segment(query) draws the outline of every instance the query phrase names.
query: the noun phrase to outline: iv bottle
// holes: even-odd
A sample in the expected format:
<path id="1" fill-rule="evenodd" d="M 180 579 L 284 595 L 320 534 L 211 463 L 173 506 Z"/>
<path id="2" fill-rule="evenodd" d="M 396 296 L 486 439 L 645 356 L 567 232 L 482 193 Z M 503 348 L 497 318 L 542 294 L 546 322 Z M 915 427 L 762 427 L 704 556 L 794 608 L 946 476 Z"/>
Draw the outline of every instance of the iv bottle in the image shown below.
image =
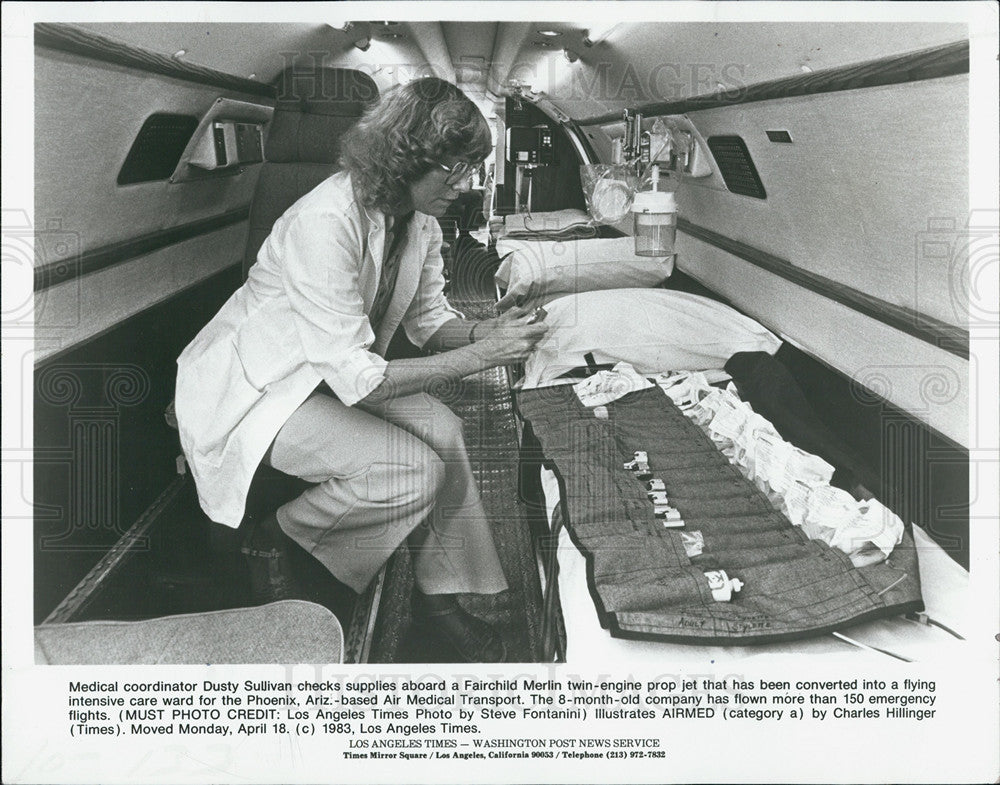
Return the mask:
<path id="1" fill-rule="evenodd" d="M 624 143 L 621 137 L 612 139 L 611 163 L 615 165 L 620 165 L 624 163 Z"/>
<path id="2" fill-rule="evenodd" d="M 656 162 L 669 163 L 671 151 L 671 137 L 669 128 L 661 118 L 657 117 L 654 122 L 651 130 L 650 141 L 651 161 Z"/>
<path id="3" fill-rule="evenodd" d="M 655 164 L 652 167 L 652 190 L 636 192 L 632 205 L 635 252 L 637 256 L 660 257 L 673 255 L 676 236 L 677 207 L 674 193 L 657 191 L 659 180 L 659 166 Z"/>

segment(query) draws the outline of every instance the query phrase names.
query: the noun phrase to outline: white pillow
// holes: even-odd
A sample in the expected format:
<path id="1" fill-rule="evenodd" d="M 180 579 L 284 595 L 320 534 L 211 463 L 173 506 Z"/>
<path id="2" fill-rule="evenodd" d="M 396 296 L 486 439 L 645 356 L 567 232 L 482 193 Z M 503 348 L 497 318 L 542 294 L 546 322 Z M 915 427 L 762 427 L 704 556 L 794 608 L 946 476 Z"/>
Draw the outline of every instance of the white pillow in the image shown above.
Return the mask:
<path id="1" fill-rule="evenodd" d="M 772 354 L 780 347 L 780 339 L 757 322 L 726 305 L 705 297 L 672 290 L 635 288 L 585 292 L 556 299 L 546 306 L 549 331 L 526 361 L 523 388 L 533 388 L 550 381 L 570 369 L 587 365 L 584 354 L 593 353 L 596 364 L 630 363 L 640 374 L 651 375 L 666 371 L 693 371 L 721 368 L 733 354 L 743 351 L 762 351 Z"/>
<path id="2" fill-rule="evenodd" d="M 560 295 L 588 291 L 659 285 L 672 274 L 675 256 L 660 258 L 636 256 L 634 252 L 634 239 L 630 237 L 609 239 L 540 241 L 500 239 L 497 244 L 497 252 L 502 261 L 495 276 L 497 283 L 507 291 L 497 306 L 503 311 L 520 300 L 536 305 L 545 303 Z"/>

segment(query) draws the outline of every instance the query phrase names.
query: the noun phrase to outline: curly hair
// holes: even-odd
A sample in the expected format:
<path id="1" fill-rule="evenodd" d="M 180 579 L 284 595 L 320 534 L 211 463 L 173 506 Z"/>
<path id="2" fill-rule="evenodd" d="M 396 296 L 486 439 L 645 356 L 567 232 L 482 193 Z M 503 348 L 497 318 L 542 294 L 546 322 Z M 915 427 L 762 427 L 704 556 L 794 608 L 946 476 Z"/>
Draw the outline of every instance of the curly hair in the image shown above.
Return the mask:
<path id="1" fill-rule="evenodd" d="M 491 133 L 485 118 L 473 102 L 457 87 L 438 78 L 426 77 L 392 88 L 367 110 L 358 123 L 346 133 L 342 143 L 341 166 L 350 173 L 356 193 L 365 205 L 387 212 L 395 210 L 406 204 L 409 198 L 408 187 L 446 157 L 477 163 L 485 159 L 492 147 Z"/>

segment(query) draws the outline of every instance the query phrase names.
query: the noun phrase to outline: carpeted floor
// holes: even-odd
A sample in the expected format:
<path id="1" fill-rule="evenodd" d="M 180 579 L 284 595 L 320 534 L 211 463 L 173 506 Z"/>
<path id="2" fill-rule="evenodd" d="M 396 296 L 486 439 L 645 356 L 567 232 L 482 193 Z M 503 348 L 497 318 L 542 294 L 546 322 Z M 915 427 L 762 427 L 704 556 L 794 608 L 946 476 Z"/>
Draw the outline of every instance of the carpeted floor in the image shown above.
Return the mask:
<path id="1" fill-rule="evenodd" d="M 463 419 L 469 457 L 479 485 L 484 506 L 493 526 L 494 538 L 510 589 L 495 596 L 471 595 L 460 598 L 468 611 L 493 624 L 504 638 L 510 662 L 537 662 L 540 649 L 541 591 L 524 504 L 518 498 L 518 436 L 505 369 L 496 368 L 471 376 L 447 389 L 439 389 L 434 392 Z M 390 562 L 369 661 L 374 662 L 448 662 L 450 656 L 432 639 L 426 639 L 411 624 L 409 602 L 412 580 L 408 555 L 402 550 Z M 487 265 L 478 260 L 461 267 L 449 287 L 449 301 L 470 318 L 487 318 L 493 315 L 492 279 Z"/>

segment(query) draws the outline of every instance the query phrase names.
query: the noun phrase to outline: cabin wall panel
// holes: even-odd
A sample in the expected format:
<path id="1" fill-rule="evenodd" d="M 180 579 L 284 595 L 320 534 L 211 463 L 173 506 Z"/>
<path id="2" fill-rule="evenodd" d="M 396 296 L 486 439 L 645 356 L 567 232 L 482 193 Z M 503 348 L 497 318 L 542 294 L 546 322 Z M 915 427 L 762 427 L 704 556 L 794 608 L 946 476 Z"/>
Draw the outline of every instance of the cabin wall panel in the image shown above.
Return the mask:
<path id="1" fill-rule="evenodd" d="M 682 216 L 694 223 L 784 259 L 795 265 L 900 306 L 907 307 L 950 324 L 964 326 L 965 305 L 953 299 L 953 287 L 960 279 L 964 262 L 958 237 L 968 218 L 968 77 L 956 77 L 750 104 L 690 113 L 702 136 L 737 134 L 745 140 L 768 194 L 763 200 L 728 193 L 717 174 L 703 181 L 684 178 L 677 189 Z M 926 241 L 954 240 L 954 253 L 937 257 L 927 252 Z M 764 131 L 773 129 L 789 130 L 793 144 L 770 143 Z"/>
<path id="2" fill-rule="evenodd" d="M 25 392 L 33 400 L 32 437 L 35 453 L 33 468 L 35 623 L 42 621 L 176 477 L 175 458 L 181 453 L 177 435 L 166 423 L 163 411 L 174 395 L 177 356 L 240 283 L 240 265 L 235 264 L 114 325 L 111 329 L 35 366 L 33 389 Z M 103 608 L 94 608 L 95 617 L 101 617 Z"/>
<path id="3" fill-rule="evenodd" d="M 241 263 L 247 234 L 247 222 L 243 222 L 172 245 L 125 263 L 59 284 L 37 293 L 35 299 L 36 360 L 41 361 L 56 352 L 105 332 L 115 325 L 200 282 L 224 269 Z"/>
<path id="4" fill-rule="evenodd" d="M 222 213 L 249 203 L 260 167 L 251 166 L 242 174 L 176 184 L 161 181 L 118 186 L 115 178 L 145 118 L 156 112 L 190 114 L 200 118 L 218 96 L 266 103 L 266 99 L 255 98 L 41 48 L 35 57 L 35 226 L 58 225 L 61 231 L 73 233 L 80 238 L 66 253 L 89 250 Z M 35 262 L 41 264 L 59 259 L 51 253 Z"/>
<path id="5" fill-rule="evenodd" d="M 521 66 L 524 79 L 545 90 L 553 103 L 572 118 L 593 117 L 651 102 L 678 101 L 717 92 L 720 87 L 733 90 L 802 73 L 803 66 L 818 72 L 956 42 L 968 36 L 966 25 L 933 23 L 846 24 L 842 22 L 792 22 L 764 25 L 705 22 L 670 22 L 670 4 L 656 6 L 662 16 L 653 24 L 625 24 L 611 31 L 603 43 L 580 51 L 581 59 L 571 67 L 563 66 L 558 52 L 540 55 L 534 70 Z"/>
<path id="6" fill-rule="evenodd" d="M 786 339 L 907 412 L 960 445 L 968 446 L 969 366 L 965 360 L 770 273 L 687 234 L 677 234 L 678 267 Z"/>

